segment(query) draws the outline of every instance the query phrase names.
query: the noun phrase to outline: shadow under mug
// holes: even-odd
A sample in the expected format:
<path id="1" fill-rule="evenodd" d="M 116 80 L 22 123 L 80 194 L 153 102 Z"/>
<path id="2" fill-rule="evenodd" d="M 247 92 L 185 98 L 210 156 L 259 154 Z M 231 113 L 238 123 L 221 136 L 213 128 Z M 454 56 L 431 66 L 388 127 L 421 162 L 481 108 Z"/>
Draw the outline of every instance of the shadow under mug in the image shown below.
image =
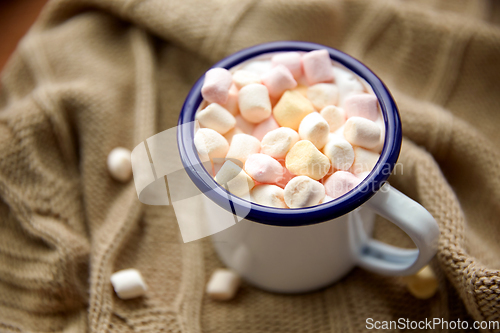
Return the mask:
<path id="1" fill-rule="evenodd" d="M 247 60 L 270 53 L 290 51 L 308 52 L 319 49 L 327 49 L 331 58 L 356 74 L 369 84 L 378 98 L 385 125 L 385 142 L 379 160 L 369 175 L 355 188 L 346 194 L 330 202 L 311 207 L 296 209 L 281 209 L 259 205 L 234 196 L 221 187 L 205 169 L 200 161 L 193 142 L 195 126 L 178 126 L 177 138 L 180 157 L 187 173 L 196 186 L 214 202 L 222 206 L 231 197 L 232 214 L 245 210 L 241 221 L 226 229 L 211 236 L 217 253 L 224 264 L 236 271 L 248 282 L 270 292 L 297 293 L 310 291 L 324 287 L 340 279 L 356 266 L 384 275 L 412 275 L 425 266 L 436 253 L 439 233 L 438 225 L 430 213 L 419 204 L 385 183 L 396 163 L 400 150 L 402 138 L 400 117 L 395 103 L 389 91 L 378 77 L 359 61 L 340 51 L 318 44 L 295 41 L 281 41 L 257 45 L 232 54 L 213 66 L 229 69 Z M 416 245 L 417 249 L 403 249 L 372 239 L 371 235 L 375 214 L 381 215 L 406 232 Z M 187 97 L 181 112 L 178 125 L 193 124 L 196 111 L 202 101 L 201 88 L 205 77 L 201 77 L 193 87 Z M 210 212 L 212 205 L 207 205 L 204 216 L 208 219 L 217 219 L 217 211 Z"/>

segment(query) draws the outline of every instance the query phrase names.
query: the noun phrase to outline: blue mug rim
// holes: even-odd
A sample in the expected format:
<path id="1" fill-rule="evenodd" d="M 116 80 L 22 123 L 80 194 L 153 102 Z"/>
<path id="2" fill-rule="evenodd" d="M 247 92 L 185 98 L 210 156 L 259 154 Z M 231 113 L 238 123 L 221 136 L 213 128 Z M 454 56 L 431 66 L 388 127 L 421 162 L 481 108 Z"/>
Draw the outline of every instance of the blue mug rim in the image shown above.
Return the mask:
<path id="1" fill-rule="evenodd" d="M 182 108 L 178 122 L 177 142 L 181 160 L 189 177 L 200 190 L 218 205 L 229 211 L 227 203 L 230 197 L 231 213 L 247 211 L 250 205 L 250 210 L 247 215 L 241 217 L 255 222 L 269 225 L 285 227 L 310 225 L 334 219 L 352 211 L 371 198 L 384 184 L 394 168 L 400 153 L 402 138 L 402 133 L 400 116 L 395 102 L 389 91 L 380 79 L 366 66 L 354 58 L 336 49 L 319 44 L 299 41 L 278 41 L 253 46 L 234 53 L 215 64 L 212 68 L 220 67 L 229 69 L 249 59 L 268 53 L 292 51 L 307 52 L 320 49 L 327 49 L 331 58 L 364 79 L 372 88 L 379 101 L 385 125 L 385 141 L 379 160 L 368 176 L 354 189 L 342 196 L 329 202 L 310 207 L 293 209 L 276 208 L 260 205 L 232 195 L 216 182 L 204 167 L 198 156 L 194 143 L 194 127 L 195 113 L 202 101 L 201 90 L 204 79 L 204 75 L 199 78 L 188 94 Z M 193 126 L 179 126 L 192 122 Z"/>

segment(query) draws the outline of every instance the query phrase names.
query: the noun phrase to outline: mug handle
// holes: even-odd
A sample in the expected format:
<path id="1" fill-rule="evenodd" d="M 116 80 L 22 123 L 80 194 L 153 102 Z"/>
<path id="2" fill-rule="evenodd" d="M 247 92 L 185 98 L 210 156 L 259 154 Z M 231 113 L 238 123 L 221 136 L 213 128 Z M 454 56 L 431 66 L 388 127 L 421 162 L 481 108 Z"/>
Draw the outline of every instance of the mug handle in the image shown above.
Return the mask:
<path id="1" fill-rule="evenodd" d="M 365 203 L 371 210 L 395 224 L 408 234 L 418 249 L 405 249 L 397 247 L 372 239 L 367 238 L 356 252 L 357 264 L 363 268 L 384 275 L 411 275 L 416 273 L 428 263 L 437 252 L 439 229 L 437 223 L 431 214 L 422 206 L 388 184 L 385 184 L 372 198 Z"/>

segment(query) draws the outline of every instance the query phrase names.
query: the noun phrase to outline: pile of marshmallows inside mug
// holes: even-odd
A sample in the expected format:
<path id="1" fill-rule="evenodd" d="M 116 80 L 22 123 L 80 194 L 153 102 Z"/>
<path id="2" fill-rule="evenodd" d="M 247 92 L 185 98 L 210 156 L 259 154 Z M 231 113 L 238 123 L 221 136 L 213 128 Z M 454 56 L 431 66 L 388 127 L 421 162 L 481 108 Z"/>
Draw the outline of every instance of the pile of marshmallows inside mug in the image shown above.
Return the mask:
<path id="1" fill-rule="evenodd" d="M 196 114 L 198 124 L 194 139 L 195 146 L 201 158 L 210 159 L 214 179 L 231 193 L 261 205 L 282 208 L 299 208 L 312 206 L 330 201 L 348 192 L 360 183 L 368 174 L 377 162 L 384 143 L 385 129 L 377 99 L 368 85 L 354 74 L 332 61 L 326 50 L 316 50 L 307 53 L 291 52 L 276 53 L 265 58 L 255 58 L 228 70 L 221 68 L 213 68 L 206 73 L 202 90 L 204 100 Z"/>

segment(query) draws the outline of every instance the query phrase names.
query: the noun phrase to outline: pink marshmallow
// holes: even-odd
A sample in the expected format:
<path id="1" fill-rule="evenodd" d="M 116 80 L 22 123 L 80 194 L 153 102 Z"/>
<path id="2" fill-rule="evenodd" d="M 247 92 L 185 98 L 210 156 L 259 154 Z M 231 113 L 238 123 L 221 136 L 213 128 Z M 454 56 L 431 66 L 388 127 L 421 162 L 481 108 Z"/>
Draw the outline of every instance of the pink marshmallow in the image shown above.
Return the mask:
<path id="1" fill-rule="evenodd" d="M 277 98 L 281 96 L 285 90 L 293 89 L 298 85 L 289 69 L 283 65 L 279 65 L 274 67 L 270 72 L 262 76 L 262 82 L 268 89 L 270 96 L 274 98 Z"/>
<path id="2" fill-rule="evenodd" d="M 261 141 L 262 141 L 263 138 L 267 133 L 280 127 L 278 123 L 276 121 L 273 116 L 270 116 L 270 117 L 259 124 L 254 128 L 252 135 L 254 136 Z"/>
<path id="3" fill-rule="evenodd" d="M 234 116 L 238 114 L 239 110 L 238 105 L 238 91 L 237 87 L 233 84 L 232 84 L 229 90 L 228 94 L 228 98 L 227 102 L 223 105 L 222 106 L 227 110 Z"/>
<path id="4" fill-rule="evenodd" d="M 354 117 L 361 117 L 366 118 L 372 121 L 376 121 L 379 115 L 378 106 L 378 100 L 376 96 L 369 94 L 355 94 L 346 98 L 343 105 L 346 112 L 347 118 Z"/>
<path id="5" fill-rule="evenodd" d="M 351 190 L 358 185 L 362 181 L 351 173 L 346 171 L 337 171 L 330 176 L 325 182 L 324 184 L 327 195 L 335 199 L 345 194 Z"/>
<path id="6" fill-rule="evenodd" d="M 323 82 L 332 82 L 334 78 L 331 60 L 328 51 L 323 49 L 309 52 L 302 56 L 302 63 L 304 71 L 305 76 L 310 86 L 311 85 Z"/>
<path id="7" fill-rule="evenodd" d="M 255 180 L 260 183 L 264 183 L 273 184 L 278 182 L 282 178 L 283 174 L 283 169 L 281 165 L 278 161 L 271 157 L 267 155 L 258 153 L 250 155 L 247 159 L 244 167 L 247 174 Z"/>
<path id="8" fill-rule="evenodd" d="M 283 65 L 289 69 L 293 76 L 297 80 L 302 76 L 302 72 L 301 55 L 296 52 L 288 52 L 279 54 L 273 56 L 271 60 L 274 68 L 279 65 Z"/>
<path id="9" fill-rule="evenodd" d="M 276 183 L 279 187 L 284 188 L 291 179 L 295 177 L 286 167 L 285 162 L 284 160 L 281 160 L 279 161 L 283 169 L 283 174 L 282 176 Z"/>
<path id="10" fill-rule="evenodd" d="M 236 127 L 238 127 L 243 133 L 252 135 L 251 134 L 253 133 L 255 126 L 255 124 L 253 124 L 244 119 L 241 115 L 242 114 L 239 114 L 235 116 L 236 123 Z"/>
<path id="11" fill-rule="evenodd" d="M 211 103 L 225 104 L 228 100 L 229 96 L 229 90 L 232 84 L 232 76 L 230 72 L 226 69 L 222 68 L 213 68 L 206 72 L 203 86 L 201 92 L 204 99 Z"/>

